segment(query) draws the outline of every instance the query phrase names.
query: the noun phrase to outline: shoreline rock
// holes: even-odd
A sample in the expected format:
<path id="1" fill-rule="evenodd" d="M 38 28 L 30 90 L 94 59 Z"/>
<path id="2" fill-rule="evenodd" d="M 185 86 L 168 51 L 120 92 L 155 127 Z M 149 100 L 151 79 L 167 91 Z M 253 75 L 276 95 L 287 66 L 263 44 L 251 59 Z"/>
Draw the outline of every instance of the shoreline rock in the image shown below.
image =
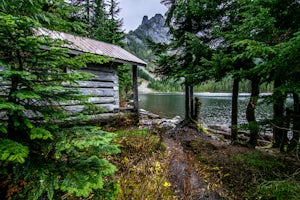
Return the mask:
<path id="1" fill-rule="evenodd" d="M 150 112 L 143 109 L 140 109 L 140 126 L 149 128 L 156 127 L 164 129 L 174 129 L 178 123 L 179 124 L 182 120 L 183 119 L 179 116 L 177 116 L 171 119 L 163 118 L 156 114 L 154 114 Z"/>

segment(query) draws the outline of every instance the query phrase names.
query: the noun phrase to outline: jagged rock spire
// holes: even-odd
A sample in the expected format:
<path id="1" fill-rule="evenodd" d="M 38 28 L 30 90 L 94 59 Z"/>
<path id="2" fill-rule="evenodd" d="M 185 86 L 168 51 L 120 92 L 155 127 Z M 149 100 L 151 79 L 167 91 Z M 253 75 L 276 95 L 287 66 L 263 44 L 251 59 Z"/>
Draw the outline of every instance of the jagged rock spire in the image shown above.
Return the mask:
<path id="1" fill-rule="evenodd" d="M 142 25 L 147 23 L 148 21 L 148 16 L 144 16 L 142 21 Z"/>

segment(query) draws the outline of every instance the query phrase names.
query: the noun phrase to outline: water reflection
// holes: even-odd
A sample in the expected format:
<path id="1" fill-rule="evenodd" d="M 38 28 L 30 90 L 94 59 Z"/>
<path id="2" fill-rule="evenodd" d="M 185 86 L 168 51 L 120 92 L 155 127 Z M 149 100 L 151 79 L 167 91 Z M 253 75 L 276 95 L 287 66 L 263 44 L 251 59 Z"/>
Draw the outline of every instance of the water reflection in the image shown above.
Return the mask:
<path id="1" fill-rule="evenodd" d="M 208 125 L 222 125 L 229 126 L 231 122 L 231 95 L 218 93 L 219 94 L 202 93 L 194 95 L 199 97 L 202 104 L 200 114 L 203 122 Z M 140 108 L 147 110 L 153 113 L 158 114 L 163 117 L 172 118 L 179 115 L 183 118 L 184 116 L 184 94 L 178 93 L 163 93 L 161 94 L 143 94 L 139 95 L 140 101 Z M 249 99 L 249 95 L 243 93 L 239 98 L 239 124 L 244 124 L 247 122 L 246 119 L 245 112 Z M 272 111 L 271 106 L 264 104 L 260 100 L 260 104 L 257 108 L 257 119 L 259 120 L 269 118 L 272 116 Z"/>

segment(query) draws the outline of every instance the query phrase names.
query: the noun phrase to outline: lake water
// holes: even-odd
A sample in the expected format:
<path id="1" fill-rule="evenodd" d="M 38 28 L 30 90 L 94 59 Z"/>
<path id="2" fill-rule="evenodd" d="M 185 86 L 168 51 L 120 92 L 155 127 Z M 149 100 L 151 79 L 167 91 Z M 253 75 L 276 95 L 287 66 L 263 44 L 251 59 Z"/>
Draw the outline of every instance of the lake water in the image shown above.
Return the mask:
<path id="1" fill-rule="evenodd" d="M 231 94 L 225 93 L 196 93 L 195 96 L 199 97 L 202 104 L 200 112 L 201 120 L 207 125 L 213 125 L 229 127 L 231 123 Z M 159 115 L 166 118 L 172 118 L 176 116 L 184 117 L 185 103 L 185 98 L 183 93 L 155 93 L 151 94 L 139 94 L 139 104 L 140 108 Z M 249 99 L 249 94 L 241 94 L 239 97 L 239 124 L 243 124 L 247 123 L 246 116 L 246 109 Z M 258 121 L 262 119 L 271 118 L 273 114 L 272 113 L 272 106 L 264 104 L 262 100 L 260 100 L 256 111 L 257 119 Z"/>

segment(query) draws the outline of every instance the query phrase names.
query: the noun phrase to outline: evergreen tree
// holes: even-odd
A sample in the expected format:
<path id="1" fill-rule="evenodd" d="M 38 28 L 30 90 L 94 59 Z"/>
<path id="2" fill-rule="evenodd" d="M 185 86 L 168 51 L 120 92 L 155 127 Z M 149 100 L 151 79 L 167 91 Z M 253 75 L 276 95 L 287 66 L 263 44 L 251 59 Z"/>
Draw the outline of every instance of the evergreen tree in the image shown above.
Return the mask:
<path id="1" fill-rule="evenodd" d="M 158 45 L 157 50 L 162 52 L 158 64 L 163 67 L 158 70 L 162 74 L 180 79 L 184 77 L 186 88 L 186 94 L 190 95 L 192 90 L 187 87 L 202 81 L 212 76 L 219 81 L 229 73 L 234 77 L 233 91 L 234 95 L 232 119 L 232 132 L 233 140 L 237 140 L 237 114 L 238 82 L 242 79 L 248 79 L 251 83 L 251 97 L 246 111 L 251 133 L 250 146 L 254 147 L 257 143 L 258 129 L 258 123 L 255 117 L 255 108 L 258 100 L 260 83 L 268 82 L 274 82 L 274 92 L 272 98 L 274 112 L 273 129 L 275 142 L 273 147 L 280 147 L 282 151 L 287 144 L 286 129 L 290 129 L 292 118 L 294 128 L 293 141 L 293 149 L 299 140 L 298 128 L 296 124 L 298 121 L 299 103 L 298 82 L 295 77 L 298 73 L 298 63 L 293 60 L 297 60 L 295 52 L 297 51 L 299 25 L 300 13 L 299 15 L 300 2 L 296 0 L 276 0 L 272 1 L 258 0 L 227 1 L 183 0 L 163 0 L 169 7 L 167 22 L 174 41 L 169 45 Z M 294 109 L 293 113 L 285 109 L 285 100 L 288 94 L 292 94 L 294 99 Z M 191 102 L 187 100 L 187 112 L 191 110 Z M 287 67 L 287 63 L 292 64 Z M 186 118 L 191 116 L 187 114 Z"/>
<path id="2" fill-rule="evenodd" d="M 71 0 L 71 4 L 77 7 L 78 9 L 74 14 L 76 19 L 85 23 L 89 25 L 87 36 L 94 39 L 110 43 L 119 45 L 123 45 L 122 41 L 124 38 L 124 34 L 122 28 L 122 19 L 118 19 L 120 10 L 118 3 L 119 4 L 116 0 L 75 0 Z"/>
<path id="3" fill-rule="evenodd" d="M 104 0 L 93 0 L 91 3 L 92 12 L 93 14 L 91 17 L 90 21 L 91 29 L 88 36 L 94 39 L 96 39 L 102 41 L 106 41 L 107 39 L 106 35 L 108 31 L 108 25 L 107 27 L 108 22 L 108 18 L 106 8 L 108 7 L 107 6 Z"/>
<path id="4" fill-rule="evenodd" d="M 299 31 L 299 26 L 294 22 L 299 20 L 299 1 L 265 1 L 261 0 L 255 1 L 245 1 L 230 1 L 224 8 L 228 8 L 228 14 L 226 20 L 221 23 L 222 36 L 224 39 L 225 53 L 234 62 L 238 61 L 243 64 L 239 67 L 239 73 L 244 78 L 252 80 L 252 95 L 248 106 L 247 113 L 248 119 L 253 129 L 250 145 L 255 147 L 258 129 L 255 118 L 253 105 L 255 105 L 258 97 L 259 79 L 263 82 L 274 82 L 273 104 L 274 112 L 273 130 L 275 142 L 275 146 L 283 148 L 286 141 L 286 131 L 287 127 L 286 122 L 287 117 L 284 116 L 285 109 L 284 106 L 287 92 L 292 90 L 284 86 L 290 79 L 290 75 L 287 77 L 286 65 L 279 62 L 278 57 L 281 53 L 281 49 L 277 47 L 277 44 L 284 43 L 293 36 L 293 33 Z"/>
<path id="5" fill-rule="evenodd" d="M 284 151 L 284 147 L 287 143 L 286 129 L 290 128 L 287 122 L 288 116 L 284 116 L 285 110 L 285 103 L 286 95 L 291 92 L 291 88 L 286 87 L 286 83 L 290 81 L 292 76 L 288 75 L 287 67 L 284 63 L 276 62 L 275 66 L 273 60 L 278 60 L 277 58 L 281 53 L 281 49 L 279 50 L 277 46 L 283 44 L 291 38 L 295 32 L 299 31 L 299 26 L 294 22 L 299 20 L 299 11 L 300 5 L 299 1 L 279 1 L 246 1 L 242 3 L 244 10 L 240 13 L 242 14 L 241 23 L 238 29 L 243 32 L 236 34 L 235 38 L 239 38 L 242 35 L 248 35 L 248 37 L 241 40 L 236 40 L 235 45 L 244 51 L 237 58 L 250 58 L 255 65 L 255 67 L 246 71 L 245 77 L 253 77 L 253 75 L 257 77 L 264 78 L 263 81 L 274 81 L 273 103 L 274 119 L 273 121 L 274 147 L 280 147 L 281 151 Z M 295 70 L 294 74 L 298 74 Z M 255 83 L 258 80 L 254 80 Z"/>
<path id="6" fill-rule="evenodd" d="M 109 62 L 107 58 L 86 54 L 74 57 L 70 56 L 68 49 L 64 48 L 65 41 L 51 39 L 47 36 L 36 33 L 44 25 L 50 28 L 59 24 L 59 29 L 70 23 L 63 18 L 70 15 L 63 9 L 69 7 L 62 1 L 1 1 L 0 6 L 0 64 L 1 68 L 0 75 L 1 82 L 0 89 L 0 111 L 1 115 L 0 130 L 0 175 L 2 199 L 38 199 L 43 198 L 58 199 L 63 195 L 71 198 L 80 197 L 86 197 L 98 199 L 111 199 L 117 190 L 115 183 L 108 178 L 115 172 L 116 168 L 105 159 L 106 156 L 119 151 L 116 145 L 112 144 L 113 135 L 105 132 L 96 127 L 86 126 L 77 127 L 70 124 L 69 115 L 63 105 L 76 101 L 84 103 L 85 98 L 76 87 L 78 80 L 87 80 L 91 75 L 77 72 L 80 68 L 85 67 L 87 63 L 104 63 Z M 61 86 L 66 84 L 74 86 L 71 88 Z M 67 67 L 73 73 L 65 73 Z M 79 117 L 79 113 L 73 113 L 75 118 Z"/>
<path id="7" fill-rule="evenodd" d="M 223 19 L 216 27 L 214 31 L 220 39 L 221 43 L 219 50 L 215 52 L 212 63 L 214 64 L 215 73 L 220 74 L 229 73 L 233 75 L 234 80 L 232 102 L 232 139 L 234 143 L 237 139 L 237 107 L 239 80 L 242 78 L 251 80 L 251 96 L 246 110 L 246 114 L 251 134 L 251 138 L 249 142 L 249 146 L 255 146 L 257 141 L 258 132 L 259 130 L 255 115 L 255 110 L 258 99 L 260 86 L 261 74 L 257 73 L 253 70 L 262 60 L 266 60 L 267 56 L 267 42 L 270 41 L 271 35 L 274 29 L 273 23 L 273 19 L 270 14 L 268 9 L 263 6 L 257 1 L 228 1 L 221 6 Z M 250 43 L 255 43 L 260 51 L 255 52 L 248 49 L 246 45 Z"/>
<path id="8" fill-rule="evenodd" d="M 261 75 L 255 71 L 251 71 L 254 67 L 262 62 L 262 60 L 266 60 L 268 55 L 267 56 L 265 52 L 261 52 L 266 49 L 266 47 L 274 28 L 273 24 L 274 20 L 271 16 L 268 9 L 263 6 L 257 1 L 242 1 L 238 3 L 238 9 L 234 12 L 238 19 L 238 24 L 233 24 L 233 47 L 237 48 L 238 50 L 234 58 L 243 62 L 242 70 L 243 70 L 241 75 L 245 78 L 251 80 L 251 95 L 246 111 L 246 117 L 249 124 L 249 128 L 251 133 L 249 144 L 251 147 L 255 147 L 257 144 L 257 139 L 259 131 L 259 127 L 255 115 L 255 111 L 259 96 L 259 90 L 261 78 Z M 258 48 L 262 51 L 253 51 L 249 52 L 247 46 L 248 43 L 256 43 Z"/>
<path id="9" fill-rule="evenodd" d="M 80 21 L 88 25 L 86 36 L 90 38 L 96 39 L 98 40 L 105 41 L 105 37 L 104 37 L 107 31 L 107 24 L 108 18 L 106 9 L 107 5 L 104 0 L 70 0 L 70 4 L 78 8 L 74 10 L 73 15 L 75 19 L 76 20 Z"/>
<path id="10" fill-rule="evenodd" d="M 274 116 L 273 123 L 274 147 L 280 147 L 281 151 L 284 151 L 284 146 L 287 145 L 287 133 L 284 129 L 289 129 L 289 125 L 285 124 L 286 119 L 285 112 L 285 101 L 288 93 L 292 91 L 290 87 L 296 88 L 297 82 L 293 77 L 288 74 L 290 68 L 283 62 L 274 62 L 266 68 L 269 69 L 267 77 L 274 82 L 273 104 L 273 108 Z M 271 44 L 275 45 L 276 56 L 273 57 L 281 56 L 286 49 L 281 49 L 280 43 L 285 44 L 290 43 L 290 39 L 294 37 L 294 34 L 300 30 L 299 23 L 296 22 L 300 20 L 300 2 L 296 0 L 289 0 L 285 1 L 281 0 L 269 2 L 262 2 L 270 8 L 270 13 L 275 19 L 275 26 L 276 30 L 274 34 L 273 39 Z M 296 76 L 297 73 L 297 65 L 295 65 L 295 68 L 291 69 Z M 291 55 L 295 54 L 291 50 Z M 297 110 L 295 107 L 295 111 L 297 114 Z M 297 41 L 296 39 L 291 41 Z M 292 84 L 294 81 L 295 85 Z M 283 61 L 287 59 L 282 59 Z M 297 103 L 297 101 L 293 103 Z"/>
<path id="11" fill-rule="evenodd" d="M 25 15 L 35 20 L 39 21 L 43 27 L 48 28 L 52 30 L 56 30 L 71 33 L 82 34 L 86 32 L 85 30 L 87 27 L 86 25 L 78 21 L 74 20 L 74 17 L 72 13 L 77 12 L 77 8 L 69 5 L 63 0 L 50 1 L 46 0 L 37 0 L 33 1 L 25 2 L 18 0 L 2 0 L 0 6 L 1 12 L 8 13 L 18 16 Z"/>
<path id="12" fill-rule="evenodd" d="M 184 78 L 186 99 L 185 120 L 190 121 L 193 117 L 193 86 L 200 84 L 209 78 L 209 69 L 202 63 L 203 59 L 211 57 L 212 49 L 210 46 L 210 42 L 215 38 L 209 33 L 215 21 L 218 20 L 218 6 L 221 1 L 213 1 L 179 0 L 171 0 L 169 1 L 161 1 L 169 6 L 169 9 L 167 15 L 167 24 L 170 28 L 170 34 L 172 35 L 173 39 L 171 43 L 163 47 L 159 47 L 162 51 L 158 64 L 161 68 L 157 70 L 159 73 L 179 79 Z"/>
<path id="13" fill-rule="evenodd" d="M 120 45 L 118 46 L 123 46 L 124 33 L 122 29 L 122 25 L 123 25 L 122 19 L 119 19 L 119 11 L 120 13 L 119 3 L 115 0 L 109 0 L 107 4 L 109 9 L 108 12 L 108 25 L 107 23 L 108 28 L 108 32 L 106 36 L 106 41 L 111 42 L 109 43 Z"/>
<path id="14" fill-rule="evenodd" d="M 300 48 L 300 34 L 298 31 L 292 38 L 285 42 L 276 45 L 274 49 L 277 54 L 269 63 L 267 68 L 276 71 L 277 73 L 281 73 L 281 79 L 285 80 L 283 85 L 276 88 L 276 93 L 285 94 L 290 94 L 293 99 L 293 107 L 287 108 L 285 111 L 286 118 L 283 120 L 285 128 L 278 126 L 279 122 L 281 124 L 278 120 L 275 121 L 276 131 L 274 136 L 275 137 L 275 145 L 276 147 L 280 146 L 283 152 L 284 145 L 289 145 L 288 146 L 287 150 L 291 152 L 296 150 L 299 144 L 300 120 L 299 116 L 300 111 L 299 107 L 300 101 L 299 102 L 300 88 L 299 76 L 300 74 L 299 52 Z M 287 137 L 287 132 L 281 129 L 287 129 L 291 133 L 293 133 L 289 143 L 287 144 L 287 139 L 283 139 Z"/>

